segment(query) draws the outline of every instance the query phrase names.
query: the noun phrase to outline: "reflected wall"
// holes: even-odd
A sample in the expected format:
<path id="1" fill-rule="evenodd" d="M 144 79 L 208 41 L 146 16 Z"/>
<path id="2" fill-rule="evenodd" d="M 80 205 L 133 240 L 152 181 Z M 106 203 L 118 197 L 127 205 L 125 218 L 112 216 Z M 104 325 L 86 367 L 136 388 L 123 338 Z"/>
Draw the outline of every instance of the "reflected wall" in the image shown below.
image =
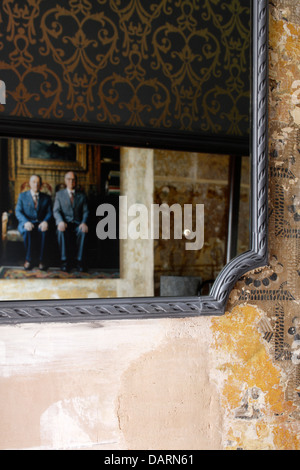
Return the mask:
<path id="1" fill-rule="evenodd" d="M 155 240 L 155 291 L 158 296 L 160 292 L 161 276 L 169 276 L 188 277 L 187 282 L 192 282 L 195 276 L 199 281 L 192 292 L 187 291 L 186 294 L 196 295 L 200 292 L 197 289 L 203 284 L 207 287 L 213 282 L 226 263 L 227 244 L 231 242 L 228 237 L 230 210 L 237 211 L 236 225 L 232 228 L 236 233 L 237 241 L 235 255 L 245 252 L 249 249 L 250 171 L 250 157 L 237 157 L 241 167 L 237 178 L 238 192 L 235 196 L 234 207 L 231 207 L 230 194 L 232 179 L 231 155 L 224 155 L 183 152 L 170 152 L 155 150 L 154 155 L 154 201 L 159 204 L 165 203 L 169 205 L 179 203 L 183 208 L 185 204 L 192 204 L 194 212 L 197 204 L 204 204 L 204 246 L 195 251 L 186 249 L 186 240 L 184 236 L 178 240 L 173 237 L 169 240 Z"/>

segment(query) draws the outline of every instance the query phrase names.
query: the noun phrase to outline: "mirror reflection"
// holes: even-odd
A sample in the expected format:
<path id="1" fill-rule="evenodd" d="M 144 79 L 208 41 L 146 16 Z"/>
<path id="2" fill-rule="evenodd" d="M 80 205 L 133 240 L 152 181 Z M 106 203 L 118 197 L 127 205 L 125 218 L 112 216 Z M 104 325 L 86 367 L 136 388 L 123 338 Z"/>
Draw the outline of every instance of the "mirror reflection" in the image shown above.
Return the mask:
<path id="1" fill-rule="evenodd" d="M 250 0 L 161 2 L 133 1 L 122 7 L 115 2 L 82 2 L 63 0 L 64 6 L 51 8 L 43 1 L 36 10 L 29 1 L 26 15 L 21 4 L 2 9 L 3 23 L 11 26 L 3 29 L 1 79 L 6 86 L 7 101 L 0 108 L 1 121 L 16 119 L 14 137 L 19 132 L 26 136 L 30 125 L 41 139 L 46 137 L 41 130 L 48 122 L 56 136 L 51 140 L 1 139 L 0 209 L 2 220 L 1 231 L 0 300 L 46 298 L 129 297 L 206 295 L 222 267 L 236 255 L 249 248 L 249 155 L 237 155 L 237 148 L 247 152 L 250 128 Z M 82 123 L 81 135 L 96 128 L 111 146 L 72 143 L 78 137 L 72 123 Z M 62 136 L 67 127 L 68 142 L 57 142 Z M 33 194 L 42 193 L 35 206 Z M 76 189 L 73 202 L 68 189 Z M 42 123 L 42 128 L 34 129 L 34 122 Z M 115 147 L 114 135 L 119 139 L 117 144 L 127 147 Z M 69 41 L 73 37 L 80 37 L 82 41 Z M 147 148 L 150 143 L 161 150 Z"/>
<path id="2" fill-rule="evenodd" d="M 164 202 L 171 205 L 177 202 L 182 206 L 186 204 L 191 204 L 194 212 L 193 217 L 197 219 L 196 204 L 203 204 L 204 215 L 203 219 L 204 243 L 199 249 L 189 250 L 185 238 L 176 241 L 173 237 L 170 241 L 160 239 L 155 242 L 154 254 L 155 258 L 155 295 L 175 295 L 188 295 L 207 294 L 216 277 L 228 261 L 249 248 L 249 176 L 249 157 L 209 154 L 173 152 L 166 152 L 157 151 L 154 158 L 154 200 L 160 204 Z"/>
<path id="3" fill-rule="evenodd" d="M 20 298 L 120 297 L 206 295 L 219 272 L 229 260 L 249 248 L 250 157 L 150 149 L 128 148 L 46 141 L 12 139 L 1 142 L 1 197 L 2 235 L 0 280 L 4 299 L 10 299 L 10 292 L 19 293 Z M 70 198 L 68 189 L 75 189 L 74 202 Z M 33 193 L 39 193 L 39 199 L 35 207 Z"/>

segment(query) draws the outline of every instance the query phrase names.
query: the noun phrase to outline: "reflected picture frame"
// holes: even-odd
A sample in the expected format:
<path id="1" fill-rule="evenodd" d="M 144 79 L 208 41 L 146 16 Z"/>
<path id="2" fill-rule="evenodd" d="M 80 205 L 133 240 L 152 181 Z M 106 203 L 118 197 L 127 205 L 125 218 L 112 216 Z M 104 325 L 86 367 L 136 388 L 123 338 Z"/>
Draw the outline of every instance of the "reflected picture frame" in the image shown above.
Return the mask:
<path id="1" fill-rule="evenodd" d="M 54 300 L 10 301 L 0 301 L 0 323 L 7 324 L 42 322 L 66 322 L 132 319 L 177 318 L 224 314 L 231 290 L 239 279 L 248 272 L 266 265 L 268 260 L 268 4 L 267 0 L 256 0 L 251 2 L 252 45 L 251 70 L 251 126 L 250 131 L 251 181 L 250 234 L 250 247 L 248 251 L 236 257 L 226 264 L 216 279 L 209 294 L 205 296 L 181 297 L 121 298 Z M 201 140 L 201 149 L 209 148 L 216 152 L 221 145 L 221 141 L 216 138 L 204 140 L 196 136 L 165 133 L 157 130 L 147 131 L 143 133 L 113 128 L 94 127 L 76 123 L 63 126 L 29 120 L 8 118 L 0 120 L 0 135 L 11 138 L 66 140 L 88 143 L 99 143 L 148 148 L 169 148 L 172 140 L 172 146 L 179 150 L 197 149 Z"/>
<path id="2" fill-rule="evenodd" d="M 74 144 L 70 143 L 71 149 L 69 153 L 71 157 L 70 159 L 66 159 L 65 152 L 58 153 L 54 159 L 49 150 L 54 146 L 58 148 L 57 153 L 60 149 L 56 142 L 50 141 L 31 140 L 25 139 L 12 139 L 10 143 L 10 150 L 11 154 L 16 155 L 16 160 L 19 168 L 31 168 L 53 170 L 72 170 L 78 172 L 86 170 L 87 164 L 87 146 L 83 144 Z M 43 151 L 42 153 L 39 146 L 43 145 Z"/>

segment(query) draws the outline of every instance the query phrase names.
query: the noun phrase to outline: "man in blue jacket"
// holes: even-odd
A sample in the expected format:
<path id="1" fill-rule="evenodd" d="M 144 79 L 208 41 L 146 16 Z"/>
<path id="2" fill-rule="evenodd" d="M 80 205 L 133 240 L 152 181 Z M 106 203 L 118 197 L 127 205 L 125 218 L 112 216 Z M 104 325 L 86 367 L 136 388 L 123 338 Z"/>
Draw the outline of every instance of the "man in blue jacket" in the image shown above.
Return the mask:
<path id="1" fill-rule="evenodd" d="M 24 266 L 25 270 L 29 270 L 32 268 L 34 260 L 34 251 L 37 251 L 39 262 L 38 266 L 41 270 L 46 269 L 45 262 L 45 255 L 46 241 L 48 233 L 49 223 L 52 217 L 52 210 L 51 197 L 48 195 L 40 191 L 42 184 L 42 180 L 40 176 L 35 174 L 30 177 L 29 184 L 30 188 L 31 189 L 20 194 L 17 203 L 15 213 L 19 222 L 18 229 L 23 237 L 25 249 L 25 261 Z"/>
<path id="2" fill-rule="evenodd" d="M 57 192 L 53 208 L 53 213 L 57 227 L 57 234 L 61 260 L 61 270 L 68 271 L 72 266 L 72 262 L 75 262 L 75 268 L 81 272 L 84 270 L 84 259 L 88 230 L 88 224 L 89 210 L 86 195 L 82 192 L 76 190 L 77 182 L 77 176 L 72 170 L 65 175 L 66 188 Z M 72 250 L 73 241 L 75 241 L 75 258 L 73 261 Z"/>

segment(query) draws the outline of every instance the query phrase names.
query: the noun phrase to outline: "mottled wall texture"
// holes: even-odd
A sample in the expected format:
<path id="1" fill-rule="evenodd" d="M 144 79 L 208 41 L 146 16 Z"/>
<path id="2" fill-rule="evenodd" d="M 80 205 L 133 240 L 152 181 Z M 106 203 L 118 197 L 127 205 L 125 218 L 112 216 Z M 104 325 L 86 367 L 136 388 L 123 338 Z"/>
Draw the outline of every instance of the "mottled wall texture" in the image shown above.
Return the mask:
<path id="1" fill-rule="evenodd" d="M 300 173 L 299 146 L 300 72 L 299 68 L 300 0 L 271 0 L 270 5 L 270 142 L 269 212 L 270 224 L 269 245 L 270 257 L 268 266 L 245 275 L 236 285 L 231 294 L 226 314 L 220 317 L 115 321 L 73 324 L 34 324 L 1 326 L 0 333 L 0 449 L 25 449 L 147 449 L 300 450 L 300 323 L 299 304 L 300 296 L 299 273 L 299 181 Z"/>
<path id="2" fill-rule="evenodd" d="M 300 188 L 299 184 L 300 168 L 300 71 L 299 67 L 300 41 L 300 4 L 298 0 L 275 0 L 270 3 L 270 15 L 269 76 L 270 80 L 269 119 L 269 266 L 246 275 L 236 286 L 232 293 L 228 307 L 232 312 L 214 323 L 220 351 L 233 354 L 224 364 L 228 374 L 224 391 L 224 399 L 231 410 L 237 406 L 228 436 L 230 447 L 262 448 L 267 447 L 278 449 L 300 449 L 300 282 L 300 248 L 299 243 L 300 225 Z"/>

